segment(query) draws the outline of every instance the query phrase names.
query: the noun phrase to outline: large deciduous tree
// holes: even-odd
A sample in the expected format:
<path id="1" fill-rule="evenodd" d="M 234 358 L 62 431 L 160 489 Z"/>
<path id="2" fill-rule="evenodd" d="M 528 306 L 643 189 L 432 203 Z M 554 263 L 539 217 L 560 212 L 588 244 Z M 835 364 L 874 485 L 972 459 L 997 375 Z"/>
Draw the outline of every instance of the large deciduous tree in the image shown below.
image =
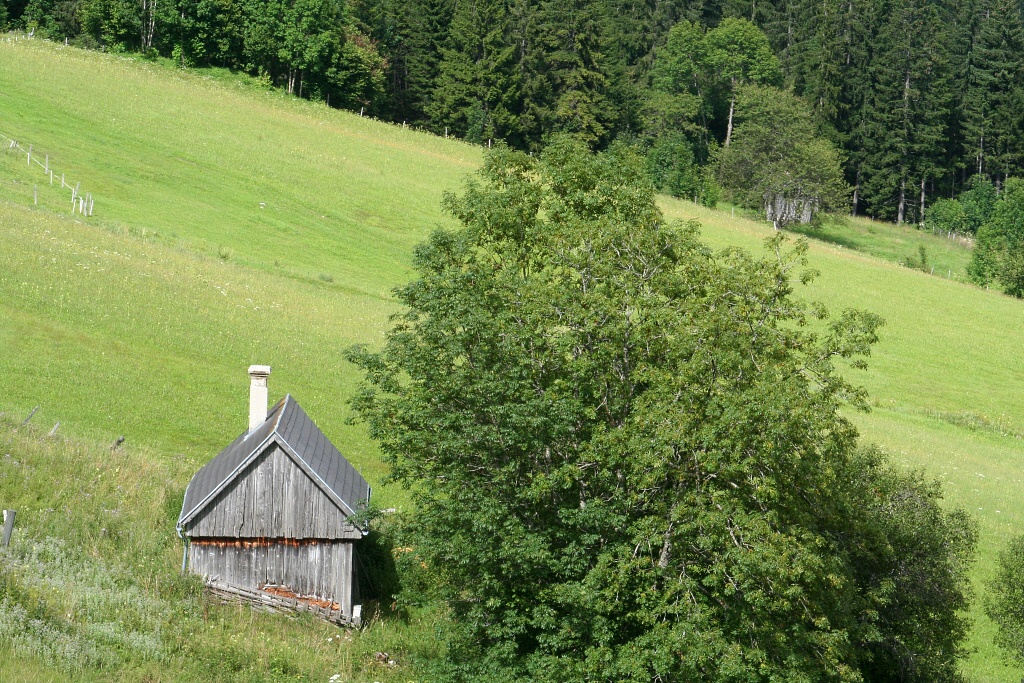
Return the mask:
<path id="1" fill-rule="evenodd" d="M 356 349 L 348 356 L 367 373 L 355 405 L 381 446 L 395 479 L 411 489 L 416 505 L 405 530 L 453 615 L 443 679 L 517 681 L 956 681 L 965 623 L 966 566 L 973 547 L 972 528 L 962 515 L 941 510 L 936 486 L 887 467 L 877 453 L 858 450 L 856 429 L 838 411 L 847 402 L 864 405 L 864 395 L 835 372 L 834 363 L 866 354 L 881 321 L 871 314 L 849 310 L 833 318 L 791 296 L 804 250 L 785 251 L 778 235 L 763 259 L 734 248 L 715 254 L 700 241 L 696 224 L 670 225 L 659 212 L 641 161 L 624 146 L 593 156 L 577 142 L 559 138 L 538 159 L 502 149 L 488 156 L 478 177 L 444 203 L 462 227 L 437 231 L 415 254 L 418 279 L 397 291 L 404 307 L 380 352 Z"/>
<path id="2" fill-rule="evenodd" d="M 749 83 L 765 85 L 781 85 L 780 64 L 773 52 L 765 34 L 752 23 L 743 19 L 728 18 L 705 36 L 707 63 L 730 102 L 724 146 L 728 147 L 731 142 L 737 87 Z"/>
<path id="3" fill-rule="evenodd" d="M 719 174 L 723 186 L 737 203 L 760 210 L 778 228 L 797 222 L 808 223 L 818 211 L 833 211 L 846 208 L 849 191 L 843 179 L 840 155 L 831 142 L 817 135 L 810 109 L 803 101 L 788 93 L 772 88 L 747 86 L 740 89 L 738 96 L 739 123 L 733 144 L 721 150 L 719 158 Z"/>
<path id="4" fill-rule="evenodd" d="M 996 643 L 1003 648 L 1010 657 L 1020 663 L 1024 663 L 1024 536 L 1015 536 L 998 555 L 996 572 L 988 584 L 989 591 L 986 602 L 986 611 L 997 626 Z"/>

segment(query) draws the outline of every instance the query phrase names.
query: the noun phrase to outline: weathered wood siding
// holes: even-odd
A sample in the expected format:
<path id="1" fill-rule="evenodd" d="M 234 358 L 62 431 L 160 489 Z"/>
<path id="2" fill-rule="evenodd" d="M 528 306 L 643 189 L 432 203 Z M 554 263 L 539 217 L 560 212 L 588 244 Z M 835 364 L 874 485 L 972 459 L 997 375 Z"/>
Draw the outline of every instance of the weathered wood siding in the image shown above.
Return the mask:
<path id="1" fill-rule="evenodd" d="M 195 518 L 185 525 L 184 532 L 191 537 L 247 538 L 276 538 L 359 539 L 361 532 L 346 521 L 346 516 L 297 464 L 276 444 L 260 455 Z"/>
<path id="2" fill-rule="evenodd" d="M 227 542 L 221 539 L 195 539 L 189 546 L 189 569 L 209 579 L 249 589 L 257 589 L 266 584 L 283 586 L 300 595 L 311 595 L 339 603 L 344 614 L 351 617 L 353 603 L 359 601 L 354 568 L 354 544 L 348 541 L 333 541 L 298 543 L 266 540 L 254 542 L 241 541 Z"/>

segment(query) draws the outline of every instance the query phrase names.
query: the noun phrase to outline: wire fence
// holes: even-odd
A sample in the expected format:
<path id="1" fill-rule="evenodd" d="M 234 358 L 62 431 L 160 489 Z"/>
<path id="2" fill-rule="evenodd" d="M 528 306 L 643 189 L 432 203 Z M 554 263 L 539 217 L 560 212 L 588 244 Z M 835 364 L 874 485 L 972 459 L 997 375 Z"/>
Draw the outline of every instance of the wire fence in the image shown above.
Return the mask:
<path id="1" fill-rule="evenodd" d="M 59 179 L 61 189 L 70 189 L 72 213 L 76 213 L 86 216 L 92 216 L 94 208 L 94 199 L 91 193 L 82 193 L 80 181 L 74 184 L 61 173 L 58 177 L 50 163 L 48 154 L 41 154 L 34 150 L 32 144 L 28 144 L 27 149 L 14 139 L 0 133 L 0 148 L 6 143 L 6 153 L 25 154 L 28 167 L 32 169 L 33 162 L 42 169 L 44 174 L 48 177 L 50 186 L 54 186 Z M 38 204 L 38 184 L 33 189 L 35 203 Z"/>

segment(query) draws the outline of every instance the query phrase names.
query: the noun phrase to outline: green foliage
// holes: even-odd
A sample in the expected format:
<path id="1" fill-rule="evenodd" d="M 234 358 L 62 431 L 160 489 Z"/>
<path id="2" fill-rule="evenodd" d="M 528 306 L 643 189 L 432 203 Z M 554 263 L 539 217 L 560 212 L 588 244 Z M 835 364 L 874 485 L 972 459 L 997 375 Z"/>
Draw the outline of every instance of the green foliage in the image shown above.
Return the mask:
<path id="1" fill-rule="evenodd" d="M 932 204 L 926 215 L 925 227 L 935 233 L 974 234 L 990 219 L 997 199 L 997 195 L 994 184 L 984 176 L 973 176 L 968 184 L 968 188 L 960 194 L 958 199 L 941 199 Z"/>
<path id="2" fill-rule="evenodd" d="M 983 176 L 977 175 L 972 177 L 968 183 L 968 188 L 959 195 L 959 201 L 964 211 L 965 229 L 975 235 L 980 229 L 991 217 L 998 197 L 995 186 L 992 181 Z"/>
<path id="3" fill-rule="evenodd" d="M 737 107 L 739 121 L 732 144 L 722 149 L 718 160 L 720 181 L 733 201 L 750 208 L 758 208 L 777 227 L 809 222 L 815 213 L 834 211 L 845 208 L 849 190 L 842 177 L 840 154 L 830 142 L 817 136 L 809 108 L 795 96 L 772 88 L 747 86 L 739 89 Z"/>
<path id="4" fill-rule="evenodd" d="M 1011 178 L 1006 181 L 1004 189 L 994 206 L 990 220 L 982 226 L 978 233 L 976 246 L 968 272 L 977 283 L 987 285 L 996 281 L 1006 294 L 1024 299 L 1024 180 Z"/>
<path id="5" fill-rule="evenodd" d="M 244 367 L 253 362 L 276 362 L 272 392 L 292 392 L 373 484 L 375 501 L 414 513 L 399 487 L 382 485 L 385 469 L 363 428 L 347 425 L 345 400 L 362 373 L 340 359 L 339 348 L 356 343 L 380 344 L 395 304 L 387 292 L 409 278 L 412 249 L 434 226 L 453 224 L 439 209 L 441 193 L 479 165 L 479 149 L 282 96 L 251 78 L 219 69 L 181 73 L 163 60 L 147 63 L 23 39 L 4 43 L 0 76 L 9 133 L 51 154 L 49 163 L 96 192 L 96 217 L 71 221 L 59 185 L 39 184 L 40 205 L 33 205 L 32 186 L 42 176 L 12 154 L 0 154 L 0 227 L 4 240 L 0 283 L 1 411 L 24 418 L 36 404 L 41 436 L 59 419 L 59 434 L 96 434 L 96 459 L 109 458 L 109 444 L 120 434 L 154 449 L 136 468 L 172 463 L 183 452 L 195 467 L 245 425 Z M 874 398 L 871 413 L 848 412 L 866 438 L 882 445 L 902 465 L 921 468 L 944 481 L 945 505 L 965 505 L 982 524 L 976 582 L 990 575 L 1010 525 L 1023 518 L 1024 504 L 1013 481 L 1023 479 L 1024 399 L 1016 366 L 1024 310 L 1016 299 L 937 277 L 962 270 L 971 252 L 959 243 L 908 227 L 855 218 L 840 222 L 830 219 L 807 234 L 827 236 L 833 243 L 810 242 L 812 264 L 823 273 L 805 292 L 836 310 L 865 306 L 889 319 L 866 373 L 855 373 Z M 193 671 L 153 664 L 152 669 L 56 673 L 0 644 L 0 670 L 15 683 L 66 681 L 210 680 L 220 655 L 252 663 L 254 672 L 222 677 L 272 680 L 261 657 L 292 655 L 292 662 L 328 657 L 330 673 L 366 666 L 352 681 L 430 680 L 427 669 L 404 667 L 407 661 L 426 662 L 442 648 L 436 616 L 410 608 L 408 625 L 390 618 L 355 650 L 304 621 L 253 618 L 248 611 L 211 609 Z M 101 530 L 106 520 L 82 508 L 81 461 L 64 452 L 39 464 L 38 486 L 7 489 L 42 509 L 68 506 Z M 705 240 L 720 250 L 733 245 L 756 251 L 772 227 L 667 197 L 658 198 L 668 220 L 700 219 Z M 1024 670 L 1004 662 L 992 640 L 993 626 L 979 606 L 967 613 L 975 623 L 964 673 L 973 683 L 999 683 L 1024 677 Z M 169 485 L 162 475 L 140 492 L 164 497 L 165 509 L 148 520 L 176 514 L 190 470 L 181 470 Z M 401 608 L 415 570 L 424 588 L 431 575 L 414 549 L 400 554 Z M 925 243 L 936 277 L 894 266 Z M 91 556 L 90 547 L 60 524 L 42 531 Z M 396 670 L 367 662 L 378 649 L 399 655 Z M 182 555 L 171 533 L 165 571 L 176 573 Z M 68 486 L 53 486 L 55 467 L 67 462 Z M 82 72 L 102 97 L 80 97 Z M 218 244 L 235 250 L 228 264 L 215 258 Z M 320 271 L 335 275 L 331 288 L 318 283 Z M 413 546 L 389 534 L 398 549 Z M 238 333 L 239 329 L 259 329 L 258 337 Z M 974 429 L 975 418 L 993 427 Z"/>
<path id="6" fill-rule="evenodd" d="M 996 642 L 1010 657 L 1024 664 L 1024 536 L 1018 535 L 1010 540 L 1006 547 L 999 552 L 995 575 L 987 583 L 986 610 L 987 614 L 998 627 Z"/>
<path id="7" fill-rule="evenodd" d="M 964 98 L 964 145 L 970 168 L 998 177 L 1011 174 L 1020 167 L 1022 149 L 1019 141 L 1021 128 L 1020 108 L 1023 96 L 1024 76 L 1020 57 L 1024 50 L 1024 25 L 1019 4 L 1010 0 L 983 0 L 977 3 L 977 25 L 966 73 L 966 90 Z"/>
<path id="8" fill-rule="evenodd" d="M 558 139 L 537 159 L 502 149 L 488 156 L 478 177 L 445 202 L 462 229 L 436 232 L 415 254 L 419 278 L 397 292 L 407 311 L 398 316 L 381 353 L 357 347 L 348 356 L 366 372 L 367 383 L 354 401 L 399 482 L 410 488 L 418 509 L 406 528 L 455 618 L 444 677 L 454 680 L 884 680 L 955 681 L 967 623 L 967 570 L 974 546 L 974 529 L 963 514 L 942 512 L 937 487 L 919 476 L 893 472 L 875 452 L 857 452 L 857 432 L 838 410 L 844 405 L 864 406 L 865 395 L 835 372 L 843 358 L 861 367 L 881 320 L 851 309 L 830 320 L 823 308 L 795 301 L 790 282 L 803 263 L 805 244 L 786 254 L 780 235 L 769 241 L 769 256 L 760 260 L 737 248 L 714 253 L 699 240 L 697 224 L 668 224 L 658 210 L 641 160 L 623 145 L 595 157 L 570 140 Z"/>
<path id="9" fill-rule="evenodd" d="M 904 266 L 925 272 L 929 272 L 929 266 L 930 266 L 926 247 L 922 244 L 918 246 L 918 251 L 916 257 L 913 255 L 909 256 L 900 262 L 904 265 Z"/>
<path id="10" fill-rule="evenodd" d="M 534 36 L 527 35 L 533 48 L 532 52 L 525 55 L 525 64 L 531 68 L 533 80 L 542 79 L 542 84 L 532 84 L 531 105 L 540 93 L 549 93 L 548 112 L 539 114 L 539 122 L 550 119 L 550 124 L 534 131 L 535 139 L 551 133 L 565 132 L 575 135 L 591 144 L 608 142 L 617 116 L 608 99 L 608 72 L 603 52 L 604 38 L 602 29 L 601 2 L 594 0 L 542 0 L 533 19 Z"/>
<path id="11" fill-rule="evenodd" d="M 940 199 L 929 207 L 925 217 L 924 226 L 933 232 L 939 234 L 944 233 L 965 234 L 971 232 L 967 213 L 961 201 L 954 199 Z"/>
<path id="12" fill-rule="evenodd" d="M 728 18 L 706 34 L 705 62 L 721 85 L 735 86 L 750 83 L 765 85 L 781 85 L 782 75 L 779 62 L 772 50 L 766 35 L 754 24 L 744 19 Z"/>
<path id="13" fill-rule="evenodd" d="M 649 177 L 657 189 L 668 194 L 713 207 L 719 199 L 719 190 L 712 173 L 696 164 L 691 143 L 681 133 L 666 133 L 658 138 L 646 153 L 646 165 Z"/>
<path id="14" fill-rule="evenodd" d="M 483 0 L 479 2 L 457 3 L 447 47 L 443 49 L 436 86 L 431 100 L 424 109 L 436 128 L 449 127 L 454 134 L 476 143 L 509 137 L 514 133 L 517 122 L 515 110 L 518 93 L 518 75 L 512 69 L 515 53 L 508 40 L 509 29 L 506 4 L 498 0 Z"/>
<path id="15" fill-rule="evenodd" d="M 874 40 L 877 49 L 871 65 L 871 77 L 876 84 L 866 95 L 855 146 L 861 147 L 857 171 L 869 214 L 876 217 L 915 224 L 920 215 L 917 199 L 921 183 L 944 173 L 944 153 L 949 133 L 947 111 L 950 95 L 950 18 L 948 6 L 927 0 L 901 0 L 887 8 Z"/>

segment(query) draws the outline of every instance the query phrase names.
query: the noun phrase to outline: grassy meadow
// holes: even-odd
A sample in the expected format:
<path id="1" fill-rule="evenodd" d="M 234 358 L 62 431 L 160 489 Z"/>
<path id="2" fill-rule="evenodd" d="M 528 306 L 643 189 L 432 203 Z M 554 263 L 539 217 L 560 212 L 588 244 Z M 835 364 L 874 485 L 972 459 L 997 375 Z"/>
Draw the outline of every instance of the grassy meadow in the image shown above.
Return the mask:
<path id="1" fill-rule="evenodd" d="M 0 572 L 0 594 L 20 598 L 0 604 L 0 680 L 112 680 L 209 680 L 211 670 L 229 680 L 419 680 L 434 645 L 435 616 L 412 611 L 411 621 L 383 620 L 338 642 L 339 631 L 310 621 L 265 616 L 206 604 L 193 581 L 177 576 L 181 550 L 172 528 L 189 475 L 247 425 L 247 365 L 270 363 L 272 398 L 290 391 L 372 484 L 378 504 L 404 506 L 403 492 L 381 486 L 384 470 L 361 426 L 348 424 L 347 403 L 359 375 L 342 360 L 342 350 L 354 343 L 378 344 L 396 307 L 389 290 L 409 278 L 412 248 L 436 226 L 449 224 L 439 205 L 443 191 L 456 189 L 481 160 L 480 149 L 290 98 L 224 72 L 183 72 L 158 64 L 25 40 L 0 43 L 0 132 L 49 156 L 50 165 L 96 197 L 93 217 L 70 214 L 70 194 L 15 152 L 0 150 L 0 447 L 0 506 L 19 508 L 17 539 Z M 967 508 L 980 523 L 981 539 L 975 574 L 980 598 L 999 546 L 1023 528 L 1024 504 L 1017 492 L 1024 477 L 1024 365 L 1018 353 L 1024 303 L 963 283 L 969 252 L 963 245 L 911 229 L 854 219 L 813 229 L 810 265 L 822 274 L 799 293 L 833 308 L 862 307 L 887 319 L 867 370 L 853 375 L 871 394 L 873 411 L 852 416 L 867 439 L 879 443 L 898 462 L 942 478 L 948 504 Z M 771 226 L 667 197 L 661 201 L 667 217 L 699 220 L 711 245 L 759 249 Z M 1019 681 L 1024 672 L 1005 664 L 991 642 L 991 626 L 978 606 L 967 675 L 975 683 Z M 898 265 L 924 246 L 935 274 Z M 398 653 L 398 669 L 380 668 L 372 660 L 376 650 Z M 122 434 L 126 445 L 113 453 L 108 445 Z M 36 405 L 41 408 L 25 428 L 20 423 Z"/>

